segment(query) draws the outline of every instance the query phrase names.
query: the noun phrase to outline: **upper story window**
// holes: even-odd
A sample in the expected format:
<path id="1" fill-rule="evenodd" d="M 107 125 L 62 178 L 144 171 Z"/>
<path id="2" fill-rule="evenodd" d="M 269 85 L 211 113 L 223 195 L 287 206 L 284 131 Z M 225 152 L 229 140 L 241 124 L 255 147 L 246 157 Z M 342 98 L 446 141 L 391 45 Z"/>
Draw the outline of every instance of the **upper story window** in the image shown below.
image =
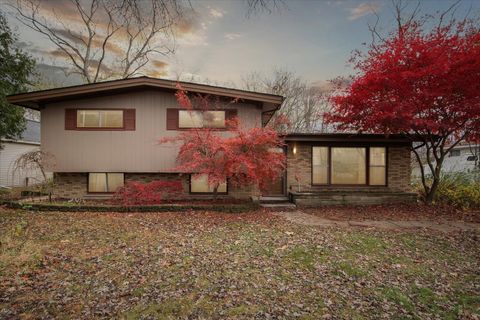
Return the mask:
<path id="1" fill-rule="evenodd" d="M 182 129 L 199 128 L 225 128 L 226 126 L 225 122 L 226 118 L 226 113 L 224 110 L 206 111 L 192 110 L 194 111 L 180 110 L 179 111 L 178 127 Z"/>
<path id="2" fill-rule="evenodd" d="M 85 109 L 67 108 L 65 111 L 65 130 L 94 131 L 96 130 L 101 131 L 134 131 L 136 127 L 136 109 Z"/>
<path id="3" fill-rule="evenodd" d="M 124 119 L 123 110 L 77 110 L 76 124 L 77 128 L 124 128 Z"/>

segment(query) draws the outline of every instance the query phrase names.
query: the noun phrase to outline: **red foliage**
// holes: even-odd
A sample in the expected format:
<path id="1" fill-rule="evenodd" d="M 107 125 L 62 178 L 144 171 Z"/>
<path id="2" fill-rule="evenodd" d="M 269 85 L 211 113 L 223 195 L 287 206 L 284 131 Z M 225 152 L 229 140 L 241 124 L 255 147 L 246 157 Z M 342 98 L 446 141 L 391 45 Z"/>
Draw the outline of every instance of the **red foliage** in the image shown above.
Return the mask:
<path id="1" fill-rule="evenodd" d="M 283 142 L 279 137 L 275 129 L 271 127 L 261 127 L 245 128 L 240 125 L 239 118 L 226 121 L 226 130 L 222 132 L 217 129 L 199 128 L 183 131 L 176 136 L 160 139 L 159 143 L 180 143 L 180 148 L 177 158 L 178 166 L 171 171 L 189 173 L 208 174 L 208 183 L 215 188 L 227 179 L 230 185 L 238 186 L 257 185 L 263 188 L 281 175 L 285 167 L 285 156 L 283 152 L 276 152 L 275 149 L 283 147 Z M 192 102 L 181 88 L 176 95 L 178 103 L 187 110 L 191 110 Z M 203 99 L 200 106 L 205 110 L 214 109 L 208 99 Z"/>
<path id="2" fill-rule="evenodd" d="M 401 28 L 398 33 L 393 34 L 380 45 L 372 45 L 366 57 L 358 53 L 352 59 L 359 74 L 353 77 L 351 85 L 332 98 L 334 106 L 332 112 L 325 117 L 328 122 L 340 124 L 337 128 L 350 131 L 384 133 L 401 133 L 415 141 L 422 141 L 412 149 L 419 164 L 426 202 L 432 202 L 440 180 L 440 174 L 445 157 L 452 148 L 463 140 L 478 141 L 480 137 L 480 59 L 480 33 L 478 27 L 472 26 L 466 28 L 465 23 L 440 26 L 427 33 L 421 29 L 421 23 L 414 21 Z M 426 156 L 424 161 L 418 150 L 423 150 Z M 431 183 L 425 178 L 430 174 L 433 178 Z M 428 166 L 424 169 L 425 160 Z"/>
<path id="3" fill-rule="evenodd" d="M 436 28 L 432 31 L 426 33 L 415 23 L 411 23 L 380 45 L 373 46 L 366 57 L 358 55 L 352 59 L 358 72 L 350 86 L 343 92 L 333 98 L 334 109 L 327 117 L 330 122 L 339 123 L 339 128 L 364 132 L 393 133 L 413 133 L 431 136 L 436 135 L 452 140 L 463 138 L 472 140 L 479 137 L 480 129 L 480 52 L 480 34 L 478 29 L 466 28 L 461 24 Z"/>
<path id="4" fill-rule="evenodd" d="M 157 181 L 153 181 L 149 183 L 133 182 L 128 182 L 122 187 L 118 189 L 113 196 L 112 201 L 114 203 L 126 206 L 135 205 L 150 205 L 159 204 L 167 197 L 178 196 L 181 192 L 183 188 L 180 181 L 163 181 L 159 180 Z"/>

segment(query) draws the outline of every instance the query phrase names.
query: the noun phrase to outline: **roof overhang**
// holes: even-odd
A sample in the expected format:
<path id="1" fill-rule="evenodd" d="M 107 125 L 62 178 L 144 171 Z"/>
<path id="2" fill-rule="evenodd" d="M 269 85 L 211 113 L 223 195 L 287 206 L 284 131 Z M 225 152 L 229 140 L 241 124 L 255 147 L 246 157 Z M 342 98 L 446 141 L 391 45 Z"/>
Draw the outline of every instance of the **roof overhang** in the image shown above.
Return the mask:
<path id="1" fill-rule="evenodd" d="M 282 136 L 286 142 L 292 142 L 331 143 L 355 143 L 359 144 L 364 143 L 396 144 L 405 145 L 409 145 L 413 142 L 418 140 L 414 137 L 413 139 L 402 134 L 371 134 L 349 133 L 310 133 L 312 134 L 304 133 L 293 133 Z"/>
<path id="2" fill-rule="evenodd" d="M 185 91 L 235 99 L 246 102 L 252 102 L 261 105 L 264 117 L 263 122 L 266 123 L 280 107 L 284 100 L 284 96 L 228 88 L 194 83 L 146 77 L 132 78 L 108 81 L 90 84 L 86 84 L 17 94 L 6 96 L 9 103 L 36 110 L 40 110 L 43 105 L 50 103 L 74 99 L 93 97 L 131 91 L 155 88 L 167 91 L 176 91 L 179 84 Z"/>

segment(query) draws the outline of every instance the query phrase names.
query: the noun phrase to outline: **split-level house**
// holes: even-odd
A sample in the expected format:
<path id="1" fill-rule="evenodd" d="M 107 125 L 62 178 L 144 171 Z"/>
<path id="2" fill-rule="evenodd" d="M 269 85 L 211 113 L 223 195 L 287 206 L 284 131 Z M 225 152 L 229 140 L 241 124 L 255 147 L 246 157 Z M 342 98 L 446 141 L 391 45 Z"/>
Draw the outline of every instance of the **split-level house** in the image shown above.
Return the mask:
<path id="1" fill-rule="evenodd" d="M 199 110 L 193 117 L 177 103 L 175 96 L 177 81 L 141 77 L 24 93 L 8 96 L 8 102 L 41 111 L 42 149 L 55 159 L 50 171 L 54 172 L 55 194 L 62 198 L 85 198 L 111 194 L 119 187 L 129 181 L 182 180 L 185 197 L 208 197 L 212 191 L 204 177 L 191 178 L 195 173 L 184 173 L 172 172 L 178 151 L 178 146 L 157 143 L 160 138 L 173 135 L 196 126 L 223 128 L 227 119 L 237 117 L 246 127 L 265 126 L 282 104 L 284 97 L 276 95 L 184 82 L 179 83 L 187 92 L 207 95 L 228 101 L 224 107 L 213 110 Z M 345 134 L 289 134 L 284 137 L 287 162 L 285 175 L 262 194 L 266 196 L 287 196 L 298 204 L 363 203 L 412 200 L 410 189 L 410 142 L 400 136 Z M 230 186 L 227 180 L 218 190 L 226 197 L 248 199 L 259 194 L 258 188 L 253 187 L 240 189 Z"/>

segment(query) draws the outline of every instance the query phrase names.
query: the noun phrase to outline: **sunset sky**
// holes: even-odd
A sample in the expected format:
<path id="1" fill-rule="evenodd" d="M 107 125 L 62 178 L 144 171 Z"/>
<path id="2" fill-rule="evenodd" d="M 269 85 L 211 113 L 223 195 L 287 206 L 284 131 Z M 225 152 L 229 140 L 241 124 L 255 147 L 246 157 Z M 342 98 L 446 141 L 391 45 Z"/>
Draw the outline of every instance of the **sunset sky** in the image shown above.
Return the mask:
<path id="1" fill-rule="evenodd" d="M 388 29 L 393 26 L 391 1 L 287 1 L 281 10 L 271 13 L 260 13 L 247 17 L 246 1 L 237 1 L 192 1 L 196 16 L 188 29 L 179 33 L 177 37 L 177 46 L 175 55 L 168 57 L 158 57 L 156 65 L 149 65 L 149 70 L 157 69 L 159 75 L 168 78 L 176 78 L 179 74 L 184 78 L 192 77 L 201 81 L 208 79 L 218 84 L 240 84 L 242 77 L 251 72 L 267 73 L 276 67 L 290 70 L 312 83 L 321 83 L 340 75 L 346 75 L 352 72 L 346 63 L 352 51 L 371 39 L 367 24 L 375 22 L 374 9 L 381 16 L 381 26 Z M 54 49 L 44 38 L 19 23 L 11 14 L 8 19 L 18 34 L 24 48 L 38 58 L 42 70 L 67 85 L 79 80 L 73 79 L 65 81 L 63 76 L 58 70 L 63 66 L 62 61 L 51 54 Z M 450 6 L 454 2 L 446 0 L 422 1 L 421 6 L 422 13 L 434 13 Z M 472 14 L 478 13 L 480 2 L 473 0 L 464 0 L 456 14 L 460 16 L 472 6 Z M 59 1 L 53 1 L 56 13 L 68 17 L 68 5 Z"/>

